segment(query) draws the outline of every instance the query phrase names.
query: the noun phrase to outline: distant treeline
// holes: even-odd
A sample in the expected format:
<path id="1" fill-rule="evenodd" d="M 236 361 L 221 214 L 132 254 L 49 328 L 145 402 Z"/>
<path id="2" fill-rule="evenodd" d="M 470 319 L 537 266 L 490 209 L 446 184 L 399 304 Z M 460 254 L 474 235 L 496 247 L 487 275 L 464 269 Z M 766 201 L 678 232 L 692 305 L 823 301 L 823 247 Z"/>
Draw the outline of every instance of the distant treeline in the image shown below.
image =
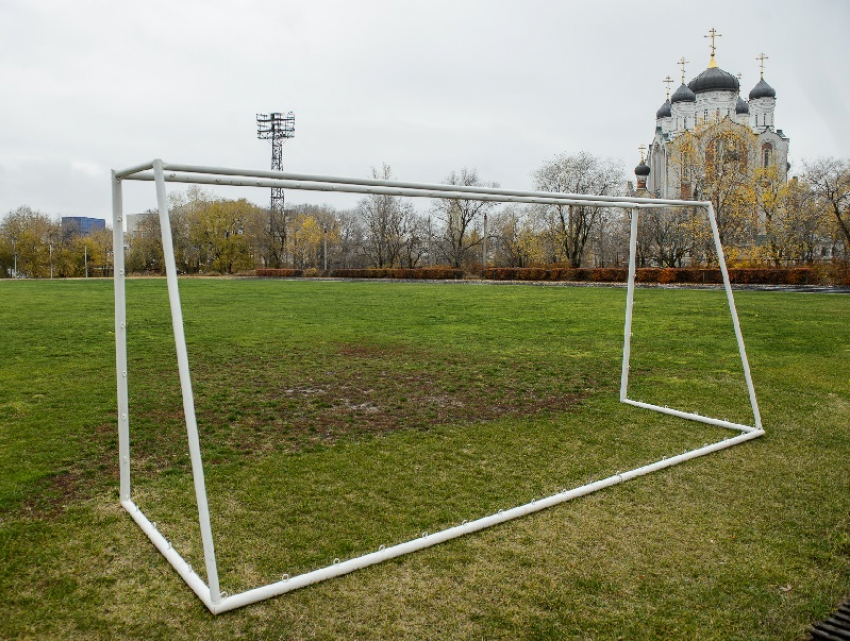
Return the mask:
<path id="1" fill-rule="evenodd" d="M 260 207 L 245 200 L 223 200 L 195 186 L 171 196 L 170 215 L 176 262 L 180 273 L 236 273 L 259 269 L 317 270 L 327 274 L 339 270 L 441 268 L 476 271 L 486 264 L 494 278 L 522 279 L 527 272 L 498 271 L 540 267 L 541 279 L 561 280 L 558 269 L 623 269 L 628 257 L 630 210 L 589 206 L 515 205 L 434 199 L 418 210 L 410 199 L 376 194 L 363 198 L 353 209 L 341 210 L 327 206 L 291 205 L 280 211 Z M 705 173 L 718 182 L 703 181 L 699 197 L 713 201 L 728 263 L 733 266 L 783 268 L 827 263 L 846 264 L 850 255 L 850 160 L 819 159 L 791 180 L 779 180 L 769 167 L 731 184 L 714 169 Z M 0 274 L 7 276 L 46 277 L 79 276 L 84 273 L 109 274 L 112 266 L 111 231 L 105 230 L 86 237 L 66 233 L 48 216 L 23 206 L 5 216 L 0 225 Z M 712 237 L 703 209 L 641 210 L 636 259 L 641 268 L 716 268 Z M 633 194 L 621 165 L 584 153 L 554 157 L 533 174 L 535 190 L 606 195 Z M 126 264 L 129 273 L 162 273 L 163 255 L 158 214 L 153 211 L 127 217 Z M 443 182 L 450 185 L 491 186 L 473 170 L 452 171 Z M 384 165 L 372 177 L 392 180 L 391 167 Z"/>

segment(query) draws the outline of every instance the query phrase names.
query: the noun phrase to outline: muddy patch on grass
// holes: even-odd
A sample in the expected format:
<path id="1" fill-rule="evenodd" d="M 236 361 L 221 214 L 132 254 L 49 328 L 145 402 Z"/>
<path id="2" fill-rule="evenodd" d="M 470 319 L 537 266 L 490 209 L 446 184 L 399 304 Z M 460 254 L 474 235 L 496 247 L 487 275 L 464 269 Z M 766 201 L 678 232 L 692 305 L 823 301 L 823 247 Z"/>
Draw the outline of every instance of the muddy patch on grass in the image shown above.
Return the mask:
<path id="1" fill-rule="evenodd" d="M 54 474 L 42 478 L 34 483 L 34 488 L 27 491 L 27 497 L 21 502 L 21 514 L 27 517 L 38 519 L 49 519 L 58 518 L 73 504 L 89 499 L 97 492 L 112 484 L 118 487 L 118 465 L 117 444 L 113 452 L 110 442 L 102 447 L 94 456 L 81 460 L 74 465 Z M 109 435 L 115 434 L 117 429 L 114 423 L 106 423 L 92 428 L 92 436 L 103 443 Z"/>
<path id="2" fill-rule="evenodd" d="M 294 451 L 313 444 L 330 444 L 342 438 L 385 434 L 398 430 L 426 430 L 433 426 L 453 422 L 488 421 L 504 417 L 534 416 L 542 413 L 564 411 L 579 402 L 595 388 L 591 375 L 565 372 L 552 364 L 507 355 L 494 357 L 483 367 L 476 366 L 465 353 L 435 353 L 421 349 L 346 343 L 330 346 L 322 352 L 294 351 L 278 357 L 234 356 L 226 364 L 197 360 L 193 368 L 199 425 L 203 441 L 214 444 L 211 451 L 212 461 L 225 461 L 234 452 L 259 454 L 270 451 Z"/>
<path id="3" fill-rule="evenodd" d="M 199 428 L 205 463 L 227 463 L 241 457 L 332 444 L 341 439 L 369 437 L 401 430 L 426 430 L 441 424 L 498 420 L 504 417 L 533 417 L 549 412 L 563 412 L 579 402 L 597 388 L 593 371 L 569 371 L 562 360 L 542 355 L 507 353 L 473 354 L 463 346 L 448 346 L 439 351 L 429 347 L 337 342 L 296 348 L 270 345 L 233 350 L 213 356 L 200 354 L 192 357 L 192 372 Z M 180 391 L 166 382 L 174 377 L 169 372 L 148 372 L 143 384 L 135 386 L 133 403 L 134 463 L 143 474 L 188 468 Z"/>
<path id="4" fill-rule="evenodd" d="M 82 475 L 78 472 L 74 473 L 64 471 L 41 480 L 38 490 L 24 503 L 23 512 L 29 516 L 47 518 L 54 517 L 62 513 L 70 503 L 78 499 L 82 484 Z"/>

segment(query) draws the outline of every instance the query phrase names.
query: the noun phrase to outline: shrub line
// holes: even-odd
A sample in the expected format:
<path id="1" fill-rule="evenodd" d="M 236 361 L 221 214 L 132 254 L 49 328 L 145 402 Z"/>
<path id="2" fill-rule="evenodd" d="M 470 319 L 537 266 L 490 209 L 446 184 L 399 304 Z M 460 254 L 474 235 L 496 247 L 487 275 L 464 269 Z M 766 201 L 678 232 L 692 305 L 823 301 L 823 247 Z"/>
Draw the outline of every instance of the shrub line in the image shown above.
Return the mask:
<path id="1" fill-rule="evenodd" d="M 629 270 L 622 268 L 492 268 L 470 271 L 444 267 L 428 268 L 384 268 L 316 270 L 257 268 L 256 275 L 261 278 L 314 278 L 318 277 L 366 279 L 421 280 L 456 280 L 481 279 L 495 281 L 525 281 L 593 283 L 626 283 Z M 815 267 L 793 268 L 729 268 L 731 284 L 744 285 L 790 285 L 794 286 L 819 285 L 850 286 L 850 269 L 823 269 Z M 707 285 L 722 285 L 722 274 L 720 268 L 637 268 L 635 279 L 637 283 Z"/>

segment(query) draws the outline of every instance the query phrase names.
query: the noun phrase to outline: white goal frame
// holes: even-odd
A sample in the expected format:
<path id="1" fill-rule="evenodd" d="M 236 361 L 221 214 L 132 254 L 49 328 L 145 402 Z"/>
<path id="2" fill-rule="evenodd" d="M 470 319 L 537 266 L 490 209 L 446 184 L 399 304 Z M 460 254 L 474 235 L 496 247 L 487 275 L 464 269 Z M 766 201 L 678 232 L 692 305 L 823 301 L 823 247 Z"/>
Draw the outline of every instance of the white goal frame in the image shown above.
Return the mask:
<path id="1" fill-rule="evenodd" d="M 352 178 L 163 163 L 160 159 L 112 173 L 116 360 L 121 504 L 209 610 L 215 615 L 440 543 L 547 508 L 673 465 L 763 436 L 764 432 L 713 207 L 710 202 L 600 196 Z M 166 182 L 231 186 L 247 186 L 414 197 L 557 205 L 586 205 L 631 209 L 630 247 L 620 397 L 623 403 L 693 421 L 726 428 L 739 433 L 724 440 L 544 498 L 386 548 L 290 578 L 233 595 L 221 592 L 211 525 L 185 336 L 166 192 Z M 632 314 L 634 302 L 638 211 L 663 207 L 699 207 L 707 210 L 754 419 L 753 427 L 628 399 Z M 206 583 L 186 562 L 131 498 L 127 338 L 122 181 L 155 181 L 173 330 L 206 572 Z"/>

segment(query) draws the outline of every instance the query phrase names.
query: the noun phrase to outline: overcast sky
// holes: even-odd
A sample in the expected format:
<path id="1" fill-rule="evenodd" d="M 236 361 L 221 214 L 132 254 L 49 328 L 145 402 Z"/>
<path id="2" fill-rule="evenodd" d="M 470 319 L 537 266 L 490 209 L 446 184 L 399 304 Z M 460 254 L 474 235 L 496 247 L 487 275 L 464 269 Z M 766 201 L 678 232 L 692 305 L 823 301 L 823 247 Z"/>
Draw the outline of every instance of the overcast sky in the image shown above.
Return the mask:
<path id="1" fill-rule="evenodd" d="M 0 216 L 23 204 L 53 215 L 110 215 L 109 171 L 160 157 L 171 162 L 268 169 L 271 145 L 255 138 L 257 112 L 294 111 L 297 135 L 284 146 L 284 170 L 361 177 L 386 161 L 398 179 L 440 183 L 451 170 L 476 167 L 482 178 L 514 189 L 531 187 L 531 172 L 558 153 L 584 151 L 622 161 L 629 174 L 639 159 L 638 146 L 652 140 L 655 111 L 665 100 L 664 76 L 682 79 L 676 61 L 686 56 L 688 81 L 705 68 L 709 62 L 708 29 L 718 28 L 717 62 L 726 72 L 741 73 L 744 98 L 759 78 L 757 55 L 767 53 L 765 79 L 777 92 L 776 124 L 790 137 L 792 166 L 822 155 L 850 156 L 850 88 L 846 66 L 850 56 L 850 3 L 846 0 L 725 0 L 675 3 L 553 0 L 303 0 L 247 1 L 1 0 L 0 23 Z M 125 193 L 127 211 L 141 211 L 155 205 L 152 185 L 135 183 Z M 326 202 L 347 207 L 352 197 L 288 192 L 288 202 Z M 266 190 L 223 190 L 219 194 L 267 203 Z"/>

